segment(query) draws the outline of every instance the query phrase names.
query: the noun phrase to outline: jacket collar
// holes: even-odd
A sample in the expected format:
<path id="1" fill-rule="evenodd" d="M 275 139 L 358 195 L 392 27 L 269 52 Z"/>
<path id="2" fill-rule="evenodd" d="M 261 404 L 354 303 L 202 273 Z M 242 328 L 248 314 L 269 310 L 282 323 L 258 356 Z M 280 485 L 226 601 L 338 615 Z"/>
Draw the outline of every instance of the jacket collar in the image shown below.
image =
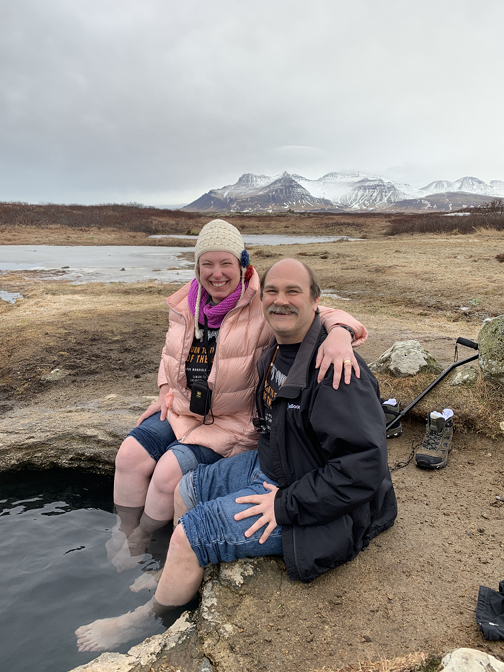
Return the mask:
<path id="1" fill-rule="evenodd" d="M 310 327 L 301 344 L 293 364 L 284 383 L 278 393 L 277 397 L 292 398 L 297 397 L 301 390 L 305 389 L 308 385 L 310 365 L 314 353 L 320 342 L 322 326 L 319 314 L 316 314 L 311 326 Z M 266 350 L 260 361 L 266 363 L 259 369 L 261 385 L 264 380 L 266 373 L 265 369 L 272 357 L 277 344 L 276 338 L 273 338 L 270 344 Z"/>

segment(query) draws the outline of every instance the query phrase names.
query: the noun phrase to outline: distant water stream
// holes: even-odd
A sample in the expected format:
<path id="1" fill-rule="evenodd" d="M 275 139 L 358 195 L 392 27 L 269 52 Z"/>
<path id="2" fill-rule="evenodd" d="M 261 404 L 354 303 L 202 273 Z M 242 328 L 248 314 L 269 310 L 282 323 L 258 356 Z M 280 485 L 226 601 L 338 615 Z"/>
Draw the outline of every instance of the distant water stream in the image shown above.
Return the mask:
<path id="1" fill-rule="evenodd" d="M 330 242 L 336 242 L 341 240 L 354 241 L 361 239 L 351 238 L 347 236 L 302 236 L 267 234 L 243 234 L 242 236 L 246 246 L 253 245 L 281 245 L 304 244 Z M 177 234 L 173 235 L 157 234 L 148 237 L 154 239 L 170 238 L 187 239 L 197 239 L 196 235 Z"/>
<path id="2" fill-rule="evenodd" d="M 2 271 L 38 270 L 42 279 L 54 280 L 61 279 L 77 285 L 92 282 L 122 282 L 127 283 L 157 280 L 164 283 L 185 283 L 193 279 L 193 249 L 185 247 L 133 246 L 60 246 L 38 245 L 0 245 L 0 280 Z M 335 242 L 339 240 L 359 240 L 341 236 L 285 236 L 262 234 L 260 235 L 244 235 L 245 245 L 279 245 Z M 168 236 L 158 235 L 151 238 L 180 238 L 188 239 L 197 237 L 181 235 Z M 0 294 L 0 300 L 10 300 Z"/>

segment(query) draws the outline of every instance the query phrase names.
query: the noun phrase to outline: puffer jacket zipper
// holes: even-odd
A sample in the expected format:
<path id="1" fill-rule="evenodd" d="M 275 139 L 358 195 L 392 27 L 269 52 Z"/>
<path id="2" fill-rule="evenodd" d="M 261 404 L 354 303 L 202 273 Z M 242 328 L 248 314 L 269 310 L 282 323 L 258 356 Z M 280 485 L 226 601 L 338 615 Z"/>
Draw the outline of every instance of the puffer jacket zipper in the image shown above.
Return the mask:
<path id="1" fill-rule="evenodd" d="M 185 398 L 189 400 L 189 399 L 181 388 L 179 384 L 180 374 L 181 368 L 183 361 L 183 350 L 179 362 L 177 375 L 176 386 L 179 391 Z M 182 343 L 185 343 L 185 338 L 187 331 L 187 321 L 184 315 L 172 307 L 167 303 L 169 309 L 173 311 L 177 315 L 181 316 L 184 322 L 184 333 Z M 178 440 L 181 442 L 185 441 L 188 435 L 195 429 L 203 425 L 203 420 L 192 428 L 182 437 Z"/>
<path id="2" fill-rule="evenodd" d="M 255 296 L 256 292 L 255 291 L 246 303 L 240 306 L 237 306 L 226 314 L 221 324 L 220 330 L 227 319 L 229 315 L 235 311 L 240 310 L 244 308 L 249 305 L 249 304 Z M 215 366 L 215 375 L 213 393 L 214 393 L 217 386 L 217 377 L 219 360 L 218 359 L 218 353 L 220 338 L 217 341 L 215 354 L 214 358 Z"/>

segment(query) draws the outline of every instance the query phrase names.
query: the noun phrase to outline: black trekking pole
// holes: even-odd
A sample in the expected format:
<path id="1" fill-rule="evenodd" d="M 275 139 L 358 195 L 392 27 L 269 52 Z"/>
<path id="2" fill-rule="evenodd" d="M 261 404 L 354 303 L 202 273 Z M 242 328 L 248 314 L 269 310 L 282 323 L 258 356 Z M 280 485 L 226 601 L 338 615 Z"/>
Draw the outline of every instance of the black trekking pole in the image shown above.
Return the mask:
<path id="1" fill-rule="evenodd" d="M 479 357 L 479 353 L 459 361 L 455 361 L 432 382 L 429 386 L 406 407 L 386 426 L 386 430 L 396 423 L 402 418 L 432 389 L 449 373 L 455 368 L 474 360 Z M 457 343 L 473 349 L 478 350 L 478 343 L 471 340 L 460 337 L 456 340 L 455 353 L 455 357 L 457 357 Z"/>

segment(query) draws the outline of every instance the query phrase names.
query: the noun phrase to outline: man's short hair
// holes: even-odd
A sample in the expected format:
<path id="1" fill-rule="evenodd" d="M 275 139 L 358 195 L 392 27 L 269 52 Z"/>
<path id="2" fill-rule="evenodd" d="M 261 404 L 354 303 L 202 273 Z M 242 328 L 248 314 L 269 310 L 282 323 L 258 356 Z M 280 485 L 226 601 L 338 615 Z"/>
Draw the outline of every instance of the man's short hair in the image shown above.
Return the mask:
<path id="1" fill-rule="evenodd" d="M 307 270 L 309 276 L 310 286 L 310 295 L 311 301 L 314 301 L 321 296 L 321 290 L 319 282 L 317 277 L 314 271 L 304 262 L 300 260 L 296 260 Z M 262 301 L 266 277 L 271 269 L 276 263 L 271 264 L 262 275 L 260 279 L 260 297 Z"/>

